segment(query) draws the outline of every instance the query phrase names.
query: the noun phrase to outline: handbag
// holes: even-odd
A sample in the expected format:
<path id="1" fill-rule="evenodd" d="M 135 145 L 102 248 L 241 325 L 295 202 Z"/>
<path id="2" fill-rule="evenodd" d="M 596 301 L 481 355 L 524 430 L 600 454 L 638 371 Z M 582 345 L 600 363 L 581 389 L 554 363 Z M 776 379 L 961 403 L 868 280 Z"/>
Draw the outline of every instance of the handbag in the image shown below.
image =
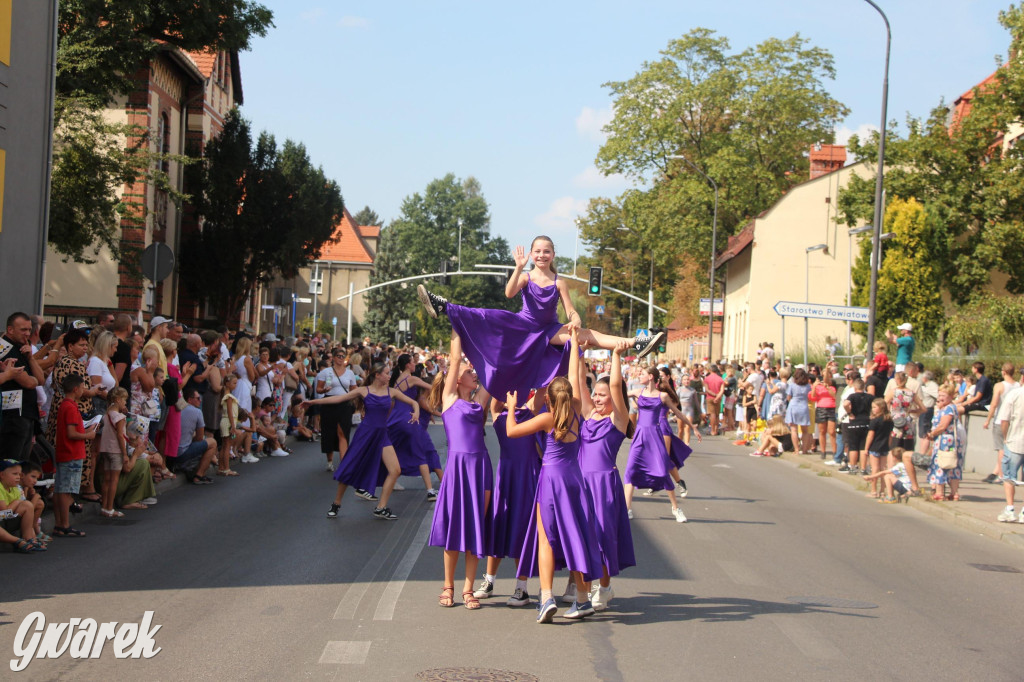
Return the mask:
<path id="1" fill-rule="evenodd" d="M 957 430 L 956 418 L 954 418 L 953 429 L 954 430 L 952 447 L 949 449 L 939 449 L 936 454 L 935 460 L 938 467 L 944 470 L 950 470 L 954 469 L 958 466 L 959 460 L 957 452 Z"/>

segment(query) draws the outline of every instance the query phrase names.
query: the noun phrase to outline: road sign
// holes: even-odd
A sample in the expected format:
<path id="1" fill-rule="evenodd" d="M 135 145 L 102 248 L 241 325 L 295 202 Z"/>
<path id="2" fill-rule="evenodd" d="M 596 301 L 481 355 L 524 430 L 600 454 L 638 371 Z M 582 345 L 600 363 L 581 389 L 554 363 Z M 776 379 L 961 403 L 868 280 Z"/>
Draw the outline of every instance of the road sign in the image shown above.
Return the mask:
<path id="1" fill-rule="evenodd" d="M 650 330 L 641 328 L 636 329 L 636 335 L 639 336 L 650 336 Z"/>
<path id="2" fill-rule="evenodd" d="M 332 326 L 336 326 L 338 318 L 335 316 L 333 317 L 332 318 Z"/>
<path id="3" fill-rule="evenodd" d="M 711 307 L 710 299 L 706 298 L 701 298 L 700 300 L 699 315 L 708 315 Z M 720 298 L 716 298 L 714 304 L 714 313 L 717 317 L 723 315 L 724 311 L 724 301 Z"/>
<path id="4" fill-rule="evenodd" d="M 276 306 L 272 305 L 263 305 L 260 307 L 264 310 L 274 310 Z"/>
<path id="5" fill-rule="evenodd" d="M 296 297 L 295 300 L 298 303 L 310 303 L 312 302 L 312 298 L 308 297 Z"/>
<path id="6" fill-rule="evenodd" d="M 167 244 L 160 242 L 152 242 L 143 252 L 141 258 L 143 275 L 151 282 L 158 283 L 170 275 L 174 266 L 174 254 L 172 250 Z"/>
<path id="7" fill-rule="evenodd" d="M 595 308 L 595 313 L 600 316 L 603 316 L 605 313 L 605 306 L 603 305 L 596 305 Z"/>
<path id="8" fill-rule="evenodd" d="M 773 308 L 775 312 L 781 316 L 798 317 L 816 319 L 826 319 L 840 321 L 861 322 L 865 323 L 869 321 L 869 308 L 862 307 L 839 306 L 820 304 L 783 301 L 779 301 Z"/>

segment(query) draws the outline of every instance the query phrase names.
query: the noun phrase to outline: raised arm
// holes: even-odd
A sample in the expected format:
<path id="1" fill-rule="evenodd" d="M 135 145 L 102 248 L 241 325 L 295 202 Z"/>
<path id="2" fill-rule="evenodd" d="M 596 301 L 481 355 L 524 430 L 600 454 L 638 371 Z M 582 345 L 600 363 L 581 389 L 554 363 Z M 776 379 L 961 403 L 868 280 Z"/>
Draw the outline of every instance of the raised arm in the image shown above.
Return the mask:
<path id="1" fill-rule="evenodd" d="M 448 371 L 444 380 L 442 395 L 442 412 L 452 405 L 458 399 L 458 382 L 462 364 L 462 354 L 461 337 L 453 330 L 451 339 Z"/>
<path id="2" fill-rule="evenodd" d="M 568 377 L 573 394 L 573 406 L 578 412 L 581 406 L 580 373 L 578 329 L 575 327 L 570 327 L 570 356 L 568 368 Z"/>
<path id="3" fill-rule="evenodd" d="M 612 362 L 609 380 L 609 387 L 612 401 L 614 425 L 625 433 L 629 422 L 629 415 L 628 406 L 624 398 L 622 389 L 623 379 L 621 369 L 621 353 L 630 347 L 629 341 L 621 341 L 612 352 Z"/>
<path id="4" fill-rule="evenodd" d="M 525 285 L 528 278 L 524 275 L 523 270 L 528 261 L 524 247 L 518 245 L 514 251 L 515 267 L 505 287 L 505 294 L 507 298 L 513 298 Z"/>
<path id="5" fill-rule="evenodd" d="M 586 390 L 582 390 L 580 395 L 581 405 L 581 415 L 583 419 L 588 419 L 595 409 L 595 405 L 592 399 L 590 392 Z M 576 385 L 582 386 L 586 386 L 586 372 L 584 363 L 579 363 L 577 381 Z"/>
<path id="6" fill-rule="evenodd" d="M 550 412 L 545 412 L 522 423 L 517 423 L 515 414 L 517 402 L 517 392 L 507 394 L 506 403 L 508 414 L 506 422 L 506 432 L 508 436 L 518 438 L 532 435 L 541 431 L 548 432 L 554 427 L 553 416 Z"/>

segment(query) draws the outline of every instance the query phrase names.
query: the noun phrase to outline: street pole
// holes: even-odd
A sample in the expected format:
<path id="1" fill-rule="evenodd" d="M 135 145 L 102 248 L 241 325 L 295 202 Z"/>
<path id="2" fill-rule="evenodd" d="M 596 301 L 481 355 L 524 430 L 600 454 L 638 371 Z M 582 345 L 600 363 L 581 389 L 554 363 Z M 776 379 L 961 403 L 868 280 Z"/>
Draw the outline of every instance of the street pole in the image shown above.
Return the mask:
<path id="1" fill-rule="evenodd" d="M 347 308 L 347 344 L 351 344 L 352 340 L 352 330 L 353 316 L 352 309 L 354 298 L 354 282 L 350 280 L 349 285 L 349 290 Z"/>
<path id="2" fill-rule="evenodd" d="M 314 284 L 311 288 L 313 289 L 313 322 L 311 334 L 317 332 L 317 314 L 319 294 L 319 262 L 315 260 L 314 267 Z"/>
<path id="3" fill-rule="evenodd" d="M 462 234 L 463 222 L 461 218 L 457 220 L 459 229 L 458 236 L 458 271 L 462 272 L 461 271 L 461 258 L 462 238 Z"/>
<path id="4" fill-rule="evenodd" d="M 827 244 L 818 244 L 818 245 L 807 247 L 805 251 L 805 303 L 809 304 L 809 257 L 811 252 L 819 250 L 823 250 L 827 255 L 828 249 Z M 804 368 L 808 363 L 808 356 L 809 336 L 808 332 L 809 326 L 809 320 L 805 315 L 804 320 L 804 348 L 803 352 L 804 358 Z"/>
<path id="5" fill-rule="evenodd" d="M 575 226 L 576 230 L 575 235 L 574 250 L 573 273 L 574 278 L 577 273 L 577 268 L 578 252 L 579 242 L 580 222 L 579 218 L 575 218 Z"/>
<path id="6" fill-rule="evenodd" d="M 857 228 L 848 229 L 849 244 L 848 259 L 848 290 L 847 305 L 852 306 L 852 260 L 853 236 L 865 233 L 873 230 L 873 226 L 868 225 Z M 847 339 L 846 350 L 851 356 L 853 355 L 852 346 L 852 324 L 848 319 L 847 324 Z"/>
<path id="7" fill-rule="evenodd" d="M 877 297 L 877 284 L 881 242 L 882 219 L 884 160 L 886 129 L 889 65 L 891 41 L 891 31 L 887 16 L 873 0 L 864 0 L 869 4 L 881 15 L 885 24 L 886 32 L 886 46 L 882 98 L 880 131 L 874 203 L 874 213 L 872 254 L 868 330 L 866 342 L 868 356 L 872 351 L 876 331 Z"/>
<path id="8" fill-rule="evenodd" d="M 708 335 L 708 361 L 712 361 L 715 284 L 715 264 L 717 249 L 717 232 L 718 186 L 706 173 L 684 156 L 680 155 L 669 155 L 667 159 L 681 159 L 702 176 L 712 185 L 714 192 L 713 228 L 709 272 L 709 291 L 710 301 Z M 723 321 L 723 335 L 724 333 L 724 319 Z"/>
<path id="9" fill-rule="evenodd" d="M 649 288 L 648 303 L 648 318 L 647 327 L 649 331 L 653 326 L 654 304 L 653 278 L 654 276 L 654 251 L 652 246 L 651 253 L 651 262 Z"/>

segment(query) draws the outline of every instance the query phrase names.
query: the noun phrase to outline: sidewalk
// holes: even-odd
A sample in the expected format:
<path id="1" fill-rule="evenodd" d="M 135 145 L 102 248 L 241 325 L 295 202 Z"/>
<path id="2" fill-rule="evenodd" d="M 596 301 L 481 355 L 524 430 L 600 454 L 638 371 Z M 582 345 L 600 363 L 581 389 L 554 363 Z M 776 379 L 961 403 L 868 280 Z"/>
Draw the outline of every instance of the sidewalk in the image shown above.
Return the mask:
<path id="1" fill-rule="evenodd" d="M 931 489 L 927 482 L 927 472 L 918 468 L 918 479 L 922 492 L 921 497 L 911 497 L 907 504 L 926 514 L 943 519 L 957 526 L 1007 543 L 1024 550 L 1024 524 L 998 522 L 996 518 L 1006 505 L 1002 483 L 988 484 L 983 482 L 984 474 L 964 473 L 959 489 L 961 501 L 932 501 Z M 838 471 L 836 467 L 825 465 L 819 453 L 800 455 L 793 452 L 785 452 L 780 459 L 798 463 L 804 469 L 816 475 L 833 478 L 847 483 L 858 490 L 868 490 L 868 485 L 860 475 L 852 476 Z M 754 447 L 735 445 L 724 436 L 714 437 L 705 436 L 705 444 L 712 442 L 735 451 L 752 452 Z M 1024 505 L 1024 487 L 1018 487 L 1015 506 L 1018 516 Z"/>

